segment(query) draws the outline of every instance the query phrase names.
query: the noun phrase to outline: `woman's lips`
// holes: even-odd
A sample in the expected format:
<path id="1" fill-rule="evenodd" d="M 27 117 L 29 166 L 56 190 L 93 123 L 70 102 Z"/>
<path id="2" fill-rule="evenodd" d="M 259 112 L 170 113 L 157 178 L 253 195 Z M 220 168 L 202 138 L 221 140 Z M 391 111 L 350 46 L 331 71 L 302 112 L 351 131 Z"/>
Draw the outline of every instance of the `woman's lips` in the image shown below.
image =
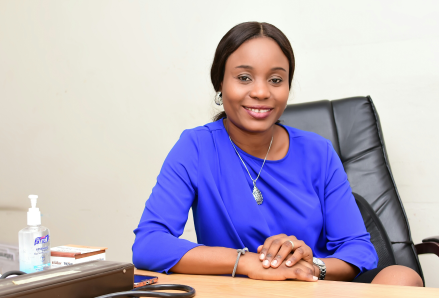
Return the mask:
<path id="1" fill-rule="evenodd" d="M 273 110 L 272 108 L 264 107 L 247 107 L 243 106 L 244 109 L 253 117 L 257 119 L 263 119 L 269 116 L 272 110 Z"/>

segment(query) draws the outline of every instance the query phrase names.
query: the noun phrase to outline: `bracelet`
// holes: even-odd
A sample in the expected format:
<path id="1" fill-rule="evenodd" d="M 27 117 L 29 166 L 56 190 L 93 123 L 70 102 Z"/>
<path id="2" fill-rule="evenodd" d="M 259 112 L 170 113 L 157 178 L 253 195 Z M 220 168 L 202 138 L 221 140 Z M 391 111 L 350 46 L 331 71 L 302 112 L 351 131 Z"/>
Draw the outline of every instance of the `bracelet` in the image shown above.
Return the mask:
<path id="1" fill-rule="evenodd" d="M 237 249 L 238 254 L 234 267 L 232 275 L 232 277 L 235 277 L 235 275 L 237 267 L 241 254 L 243 254 L 244 255 L 246 251 L 249 251 L 247 247 L 242 248 L 244 249 Z"/>

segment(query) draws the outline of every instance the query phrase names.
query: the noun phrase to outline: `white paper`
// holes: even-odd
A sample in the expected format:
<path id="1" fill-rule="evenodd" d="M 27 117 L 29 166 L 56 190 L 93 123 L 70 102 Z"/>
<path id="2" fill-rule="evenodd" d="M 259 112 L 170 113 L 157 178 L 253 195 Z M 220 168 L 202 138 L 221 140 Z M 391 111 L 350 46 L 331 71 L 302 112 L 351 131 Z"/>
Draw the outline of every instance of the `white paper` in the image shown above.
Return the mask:
<path id="1" fill-rule="evenodd" d="M 78 253 L 83 254 L 98 251 L 102 250 L 100 249 L 82 248 L 66 246 L 60 246 L 52 248 L 51 247 L 51 251 L 62 252 L 74 253 Z"/>

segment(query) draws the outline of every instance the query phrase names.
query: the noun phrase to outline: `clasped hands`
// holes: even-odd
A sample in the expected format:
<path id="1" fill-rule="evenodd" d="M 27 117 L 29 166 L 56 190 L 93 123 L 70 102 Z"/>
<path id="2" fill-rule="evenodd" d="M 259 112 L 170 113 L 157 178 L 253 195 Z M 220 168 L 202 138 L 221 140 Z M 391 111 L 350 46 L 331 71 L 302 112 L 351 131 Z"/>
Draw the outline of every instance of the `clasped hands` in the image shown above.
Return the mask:
<path id="1" fill-rule="evenodd" d="M 288 236 L 284 234 L 280 234 L 267 238 L 263 245 L 259 246 L 257 250 L 258 254 L 250 254 L 240 259 L 239 264 L 247 276 L 252 279 L 273 280 L 282 280 L 291 279 L 303 281 L 315 281 L 318 279 L 315 275 L 318 271 L 313 263 L 313 254 L 311 248 L 302 241 L 293 236 Z"/>

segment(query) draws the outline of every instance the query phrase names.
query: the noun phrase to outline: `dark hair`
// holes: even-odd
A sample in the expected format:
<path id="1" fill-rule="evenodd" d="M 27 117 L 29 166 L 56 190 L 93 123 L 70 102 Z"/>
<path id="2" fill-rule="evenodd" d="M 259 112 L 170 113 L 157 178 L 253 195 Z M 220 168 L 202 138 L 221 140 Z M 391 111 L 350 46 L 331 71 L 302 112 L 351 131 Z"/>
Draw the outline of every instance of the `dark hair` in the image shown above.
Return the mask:
<path id="1" fill-rule="evenodd" d="M 279 46 L 289 61 L 289 89 L 291 86 L 295 68 L 295 60 L 293 51 L 290 43 L 287 37 L 276 27 L 268 23 L 252 22 L 245 22 L 235 26 L 226 33 L 219 43 L 217 47 L 211 69 L 211 81 L 215 90 L 217 92 L 221 89 L 221 84 L 224 78 L 225 68 L 226 62 L 230 55 L 240 47 L 245 41 L 259 37 L 268 37 L 274 40 Z M 214 122 L 227 116 L 228 115 L 223 111 L 214 116 Z"/>

